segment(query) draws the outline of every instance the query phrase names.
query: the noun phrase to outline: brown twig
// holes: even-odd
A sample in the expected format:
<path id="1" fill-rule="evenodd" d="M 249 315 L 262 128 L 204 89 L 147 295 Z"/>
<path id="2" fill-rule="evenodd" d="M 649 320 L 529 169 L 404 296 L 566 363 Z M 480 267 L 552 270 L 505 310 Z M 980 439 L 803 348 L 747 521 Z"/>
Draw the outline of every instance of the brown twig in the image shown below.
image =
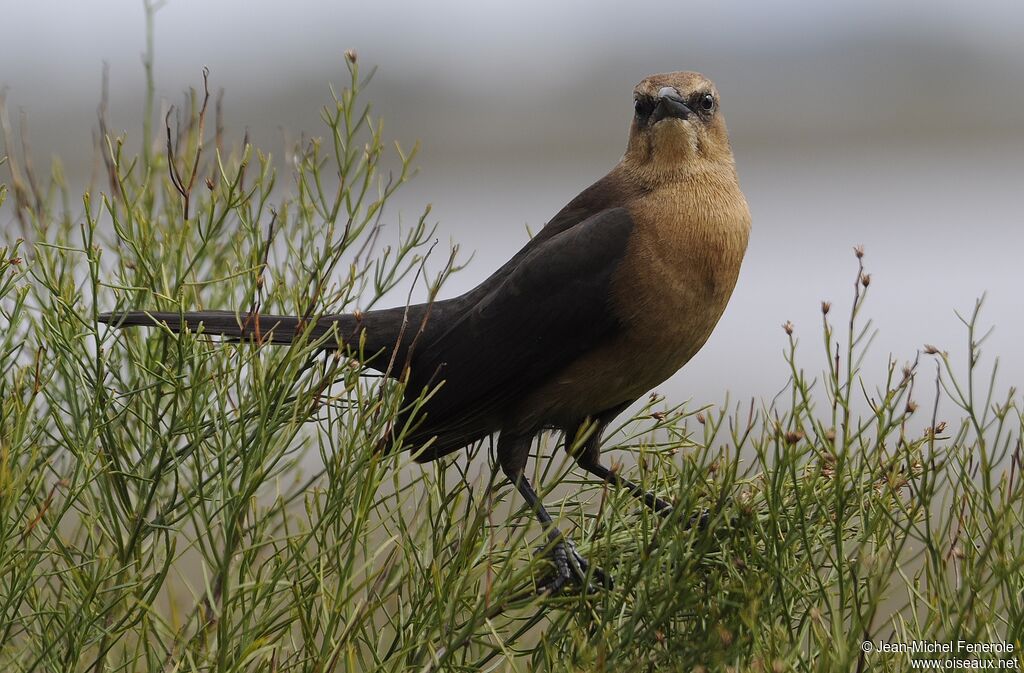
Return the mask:
<path id="1" fill-rule="evenodd" d="M 219 88 L 215 103 L 215 148 L 218 158 L 223 158 L 223 138 L 224 134 L 223 111 L 224 88 Z M 214 170 L 210 180 L 213 186 L 211 189 L 216 187 L 219 182 L 220 174 L 220 170 Z"/>
<path id="2" fill-rule="evenodd" d="M 173 143 L 171 133 L 170 120 L 171 114 L 175 111 L 172 105 L 168 110 L 165 117 L 166 139 L 166 148 L 168 160 L 168 170 L 172 183 L 181 196 L 185 197 L 185 192 L 178 174 L 175 160 Z"/>
<path id="3" fill-rule="evenodd" d="M 105 62 L 102 69 L 101 92 L 101 99 L 97 111 L 100 136 L 100 152 L 105 166 L 112 195 L 116 197 L 120 197 L 120 187 L 112 157 L 106 150 L 110 137 L 107 121 L 108 117 L 109 87 L 109 64 Z"/>
<path id="4" fill-rule="evenodd" d="M 28 523 L 21 536 L 22 543 L 24 543 L 36 526 L 40 523 L 52 504 L 55 493 L 59 487 L 68 487 L 69 481 L 62 479 L 53 484 L 34 518 Z"/>
<path id="5" fill-rule="evenodd" d="M 265 282 L 263 273 L 268 267 L 269 252 L 277 232 L 275 228 L 278 212 L 274 209 L 268 227 L 266 242 L 263 251 L 256 280 L 256 291 L 245 322 L 242 326 L 243 331 L 254 323 L 256 344 L 262 344 L 262 336 L 259 323 L 259 315 L 262 304 L 262 291 Z"/>
<path id="6" fill-rule="evenodd" d="M 45 204 L 45 201 L 43 193 L 36 178 L 32 161 L 32 156 L 28 130 L 27 116 L 24 110 L 21 110 L 19 117 L 19 128 L 21 139 L 24 169 L 34 203 L 34 212 L 41 222 Z"/>
<path id="7" fill-rule="evenodd" d="M 197 144 L 192 168 L 186 185 L 176 165 L 174 147 L 171 134 L 170 117 L 174 108 L 169 109 L 165 121 L 167 141 L 168 169 L 172 183 L 183 199 L 183 220 L 189 220 L 191 194 L 195 184 L 203 148 L 203 136 L 205 125 L 205 119 L 210 95 L 208 83 L 209 67 L 203 67 L 204 95 L 203 102 L 198 117 L 198 125 Z M 175 125 L 179 131 L 178 145 L 180 146 L 180 123 Z M 190 125 L 194 119 L 190 117 Z"/>
<path id="8" fill-rule="evenodd" d="M 203 147 L 203 138 L 206 113 L 210 94 L 208 85 L 209 67 L 203 67 L 204 96 L 202 106 L 199 114 L 198 121 L 197 147 L 191 174 L 187 190 L 190 195 L 194 186 L 198 171 L 198 167 Z M 188 203 L 186 198 L 186 220 L 188 216 Z"/>
<path id="9" fill-rule="evenodd" d="M 244 194 L 245 192 L 245 176 L 248 162 L 245 158 L 246 152 L 249 146 L 249 131 L 246 127 L 243 137 L 242 148 L 242 155 L 243 159 L 239 171 L 238 183 L 240 192 Z"/>
<path id="10" fill-rule="evenodd" d="M 11 177 L 11 182 L 14 199 L 15 212 L 22 230 L 23 237 L 27 237 L 29 230 L 29 224 L 25 215 L 26 210 L 31 210 L 28 190 L 25 185 L 14 151 L 13 135 L 6 109 L 6 87 L 0 89 L 0 130 L 4 143 L 4 155 L 6 155 L 8 167 Z"/>

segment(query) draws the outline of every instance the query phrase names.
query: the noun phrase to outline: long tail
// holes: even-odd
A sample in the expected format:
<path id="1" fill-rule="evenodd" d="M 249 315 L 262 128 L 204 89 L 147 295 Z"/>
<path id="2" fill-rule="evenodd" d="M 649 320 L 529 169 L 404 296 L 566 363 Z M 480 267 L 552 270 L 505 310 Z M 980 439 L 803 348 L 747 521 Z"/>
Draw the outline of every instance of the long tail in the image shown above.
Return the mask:
<path id="1" fill-rule="evenodd" d="M 178 334 L 186 329 L 223 337 L 233 341 L 253 341 L 263 344 L 290 344 L 301 335 L 312 341 L 318 340 L 334 331 L 335 336 L 324 340 L 320 348 L 331 349 L 345 348 L 350 354 L 368 358 L 362 364 L 391 377 L 400 378 L 411 367 L 413 374 L 410 381 L 423 381 L 406 389 L 407 401 L 415 401 L 425 385 L 433 386 L 436 367 L 429 370 L 426 379 L 416 377 L 418 348 L 429 350 L 431 342 L 448 327 L 464 311 L 459 299 L 358 313 L 325 315 L 314 319 L 304 320 L 296 316 L 264 315 L 218 310 L 185 312 L 133 311 L 107 312 L 99 315 L 98 320 L 115 328 L 164 326 Z M 406 447 L 424 443 L 429 436 L 412 439 Z M 397 422 L 397 427 L 403 427 L 409 412 L 407 408 Z"/>
<path id="2" fill-rule="evenodd" d="M 297 316 L 263 315 L 210 310 L 180 313 L 168 312 L 126 311 L 99 314 L 99 321 L 119 328 L 139 326 L 151 327 L 164 325 L 177 334 L 187 328 L 195 332 L 201 328 L 204 333 L 240 340 L 251 339 L 260 343 L 291 344 L 301 332 L 311 340 L 322 338 L 336 325 L 338 337 L 346 342 L 358 337 L 356 316 L 348 314 L 318 317 L 315 321 L 311 319 L 303 320 Z M 324 344 L 326 348 L 338 348 L 337 342 Z"/>
<path id="3" fill-rule="evenodd" d="M 311 341 L 318 340 L 335 330 L 335 337 L 326 339 L 321 347 L 325 349 L 349 348 L 372 358 L 371 368 L 377 369 L 380 362 L 397 377 L 418 341 L 424 347 L 436 332 L 449 322 L 454 304 L 451 300 L 349 314 L 335 314 L 306 319 L 295 316 L 250 314 L 219 310 L 185 312 L 181 314 L 174 312 L 125 311 L 99 314 L 98 320 L 117 328 L 132 327 L 156 327 L 164 325 L 177 334 L 186 328 L 235 341 L 252 340 L 259 343 L 290 344 L 301 334 Z M 392 370 L 391 362 L 399 366 Z"/>

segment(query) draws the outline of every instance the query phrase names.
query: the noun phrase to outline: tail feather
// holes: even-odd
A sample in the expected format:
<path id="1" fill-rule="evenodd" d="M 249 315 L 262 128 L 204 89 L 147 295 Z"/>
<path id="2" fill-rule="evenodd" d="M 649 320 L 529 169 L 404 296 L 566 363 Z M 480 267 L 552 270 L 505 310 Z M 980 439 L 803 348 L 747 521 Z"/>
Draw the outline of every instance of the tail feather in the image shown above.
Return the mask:
<path id="1" fill-rule="evenodd" d="M 434 331 L 448 322 L 452 299 L 431 305 L 423 304 L 350 314 L 333 314 L 304 320 L 296 316 L 267 315 L 218 310 L 185 312 L 133 311 L 110 312 L 99 315 L 98 320 L 117 328 L 141 326 L 146 327 L 165 326 L 177 334 L 186 329 L 224 337 L 230 340 L 252 340 L 259 343 L 290 344 L 301 334 L 312 340 L 320 339 L 336 328 L 336 338 L 326 340 L 322 347 L 326 349 L 349 347 L 360 350 L 367 356 L 373 356 L 371 368 L 377 369 L 376 363 L 382 363 L 391 372 L 390 363 L 396 363 L 395 376 L 399 374 L 418 341 L 422 348 L 434 337 Z"/>
<path id="2" fill-rule="evenodd" d="M 347 340 L 355 336 L 356 318 L 352 315 L 323 316 L 315 320 L 303 320 L 297 316 L 263 315 L 212 310 L 180 313 L 170 312 L 125 311 L 99 314 L 98 320 L 118 328 L 141 326 L 151 327 L 164 325 L 176 334 L 186 329 L 241 340 L 251 339 L 261 343 L 288 344 L 294 341 L 301 331 L 313 340 L 323 337 L 337 324 L 339 338 Z M 337 348 L 337 343 L 324 345 L 329 348 Z"/>
<path id="3" fill-rule="evenodd" d="M 350 354 L 368 358 L 361 363 L 390 377 L 401 378 L 410 367 L 412 374 L 405 391 L 406 407 L 396 422 L 396 428 L 404 428 L 410 418 L 410 406 L 422 393 L 440 382 L 434 379 L 439 371 L 430 354 L 432 344 L 465 310 L 461 297 L 457 299 L 349 314 L 336 314 L 305 320 L 295 316 L 255 314 L 220 310 L 179 312 L 143 311 L 136 310 L 101 313 L 98 320 L 115 328 L 164 326 L 176 333 L 187 330 L 237 341 L 253 341 L 263 344 L 290 344 L 301 334 L 313 342 L 336 330 L 336 336 L 325 340 L 321 347 L 330 350 L 345 348 Z M 475 424 L 445 422 L 441 428 L 430 420 L 429 403 L 420 410 L 424 423 L 411 430 L 402 442 L 405 448 L 418 451 L 431 441 L 418 460 L 431 460 L 486 436 L 494 427 L 493 418 L 477 415 Z M 415 374 L 421 367 L 421 354 L 429 371 L 419 376 Z M 394 441 L 390 437 L 382 441 L 382 449 Z"/>

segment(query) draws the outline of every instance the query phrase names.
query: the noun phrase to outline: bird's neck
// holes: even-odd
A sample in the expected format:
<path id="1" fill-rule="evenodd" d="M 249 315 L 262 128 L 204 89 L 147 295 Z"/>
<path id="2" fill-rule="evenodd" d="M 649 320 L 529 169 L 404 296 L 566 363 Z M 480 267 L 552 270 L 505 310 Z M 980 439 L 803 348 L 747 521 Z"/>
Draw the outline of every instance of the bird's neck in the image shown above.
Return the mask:
<path id="1" fill-rule="evenodd" d="M 661 161 L 639 160 L 633 155 L 627 152 L 613 171 L 621 175 L 623 179 L 636 186 L 640 191 L 649 192 L 680 186 L 685 189 L 688 184 L 719 184 L 731 190 L 739 191 L 738 180 L 734 162 L 731 154 L 713 159 L 709 159 L 698 155 L 670 161 Z"/>

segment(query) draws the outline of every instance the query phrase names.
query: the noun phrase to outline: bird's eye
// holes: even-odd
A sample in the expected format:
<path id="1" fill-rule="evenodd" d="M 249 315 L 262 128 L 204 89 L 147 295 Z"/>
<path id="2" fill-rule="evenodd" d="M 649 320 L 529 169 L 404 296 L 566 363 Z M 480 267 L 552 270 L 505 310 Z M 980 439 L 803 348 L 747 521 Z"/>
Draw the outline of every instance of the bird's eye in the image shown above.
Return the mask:
<path id="1" fill-rule="evenodd" d="M 700 97 L 699 105 L 701 110 L 706 113 L 709 113 L 713 111 L 715 107 L 715 100 L 712 94 L 707 93 Z"/>
<path id="2" fill-rule="evenodd" d="M 652 98 L 644 96 L 640 96 L 636 98 L 634 103 L 636 115 L 639 117 L 645 117 L 649 115 L 654 111 L 655 103 Z"/>

